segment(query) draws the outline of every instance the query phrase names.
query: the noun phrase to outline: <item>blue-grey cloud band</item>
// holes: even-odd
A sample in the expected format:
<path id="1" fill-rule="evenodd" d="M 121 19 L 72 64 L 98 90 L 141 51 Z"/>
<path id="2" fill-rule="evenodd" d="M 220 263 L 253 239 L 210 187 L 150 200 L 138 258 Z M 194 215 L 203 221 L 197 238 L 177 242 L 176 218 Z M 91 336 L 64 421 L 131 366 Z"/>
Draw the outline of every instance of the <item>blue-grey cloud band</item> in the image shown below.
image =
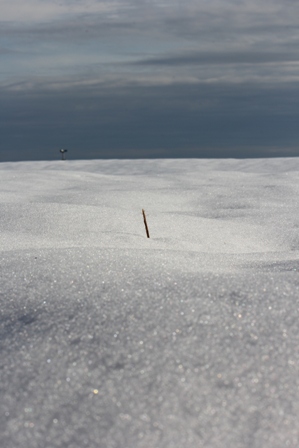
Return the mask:
<path id="1" fill-rule="evenodd" d="M 31 90 L 22 90 L 20 86 L 14 86 L 15 90 L 10 92 L 3 90 L 0 93 L 1 104 L 5 104 L 5 110 L 1 111 L 0 130 L 3 144 L 1 148 L 1 160 L 36 159 L 50 159 L 58 157 L 55 150 L 66 144 L 70 149 L 69 158 L 111 158 L 174 157 L 257 157 L 299 155 L 299 151 L 297 147 L 299 110 L 298 83 L 282 87 L 251 84 L 182 84 L 161 86 L 113 86 L 106 84 L 49 90 L 44 85 Z"/>
<path id="2" fill-rule="evenodd" d="M 299 62 L 299 53 L 283 52 L 243 52 L 239 51 L 233 52 L 225 51 L 227 52 L 217 52 L 196 52 L 172 56 L 166 55 L 163 57 L 144 59 L 133 62 L 132 65 L 149 66 L 185 66 L 192 65 L 223 64 L 263 64 L 281 62 Z"/>

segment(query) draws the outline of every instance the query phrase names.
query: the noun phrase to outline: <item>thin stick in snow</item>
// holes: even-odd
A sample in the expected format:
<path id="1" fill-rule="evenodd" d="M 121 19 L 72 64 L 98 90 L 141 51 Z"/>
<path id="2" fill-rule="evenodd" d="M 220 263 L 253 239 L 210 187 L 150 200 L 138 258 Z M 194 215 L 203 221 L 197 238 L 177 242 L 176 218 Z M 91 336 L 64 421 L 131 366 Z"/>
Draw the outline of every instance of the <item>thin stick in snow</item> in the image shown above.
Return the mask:
<path id="1" fill-rule="evenodd" d="M 142 213 L 144 221 L 144 223 L 146 231 L 147 238 L 150 238 L 148 227 L 145 213 L 144 209 L 142 209 Z"/>

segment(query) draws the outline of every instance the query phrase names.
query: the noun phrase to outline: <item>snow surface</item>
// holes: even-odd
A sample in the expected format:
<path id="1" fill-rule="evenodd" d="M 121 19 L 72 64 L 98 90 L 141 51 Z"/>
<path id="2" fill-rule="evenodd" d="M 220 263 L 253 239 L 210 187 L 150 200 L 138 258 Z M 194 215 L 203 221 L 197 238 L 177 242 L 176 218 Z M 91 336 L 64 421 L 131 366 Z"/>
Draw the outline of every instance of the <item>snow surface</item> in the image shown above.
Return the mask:
<path id="1" fill-rule="evenodd" d="M 299 447 L 299 159 L 221 160 L 189 160 L 22 162 L 0 164 L 1 295 L 0 314 L 1 369 L 0 430 L 1 448 L 266 448 Z M 146 211 L 151 239 L 146 238 L 141 211 Z"/>

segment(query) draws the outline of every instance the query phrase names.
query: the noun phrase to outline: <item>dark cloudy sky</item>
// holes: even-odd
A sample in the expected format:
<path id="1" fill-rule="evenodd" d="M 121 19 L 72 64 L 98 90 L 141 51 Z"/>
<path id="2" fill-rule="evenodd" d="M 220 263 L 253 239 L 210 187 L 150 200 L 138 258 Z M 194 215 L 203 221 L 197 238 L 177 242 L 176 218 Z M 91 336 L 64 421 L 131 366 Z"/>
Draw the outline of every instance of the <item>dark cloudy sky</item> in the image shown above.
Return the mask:
<path id="1" fill-rule="evenodd" d="M 59 148 L 68 148 L 70 158 L 217 157 L 299 156 L 299 0 L 293 0 L 78 0 L 0 0 L 0 161 L 47 159 L 59 158 Z"/>

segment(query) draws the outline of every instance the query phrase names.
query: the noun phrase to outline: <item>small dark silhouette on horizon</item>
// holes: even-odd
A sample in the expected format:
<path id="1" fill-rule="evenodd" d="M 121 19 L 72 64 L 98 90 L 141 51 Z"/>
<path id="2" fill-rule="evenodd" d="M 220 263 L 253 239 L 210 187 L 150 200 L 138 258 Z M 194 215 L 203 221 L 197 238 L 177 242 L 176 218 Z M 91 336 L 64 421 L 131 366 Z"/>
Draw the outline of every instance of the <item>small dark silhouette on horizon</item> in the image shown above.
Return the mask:
<path id="1" fill-rule="evenodd" d="M 62 156 L 62 160 L 66 160 L 66 158 L 65 154 L 67 151 L 67 149 L 60 149 L 60 152 Z"/>

